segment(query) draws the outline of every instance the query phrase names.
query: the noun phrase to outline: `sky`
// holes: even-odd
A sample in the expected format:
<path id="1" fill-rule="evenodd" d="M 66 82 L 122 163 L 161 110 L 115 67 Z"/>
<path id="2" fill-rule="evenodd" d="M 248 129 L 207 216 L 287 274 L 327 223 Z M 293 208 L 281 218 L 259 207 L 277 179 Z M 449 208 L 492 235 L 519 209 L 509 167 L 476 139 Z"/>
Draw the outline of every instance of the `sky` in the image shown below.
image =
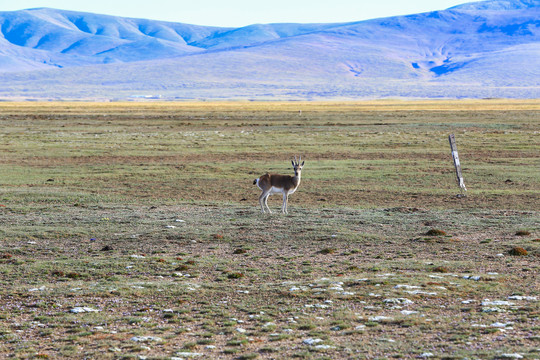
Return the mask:
<path id="1" fill-rule="evenodd" d="M 452 6 L 473 1 L 461 0 L 263 0 L 147 0 L 143 1 L 135 0 L 0 0 L 0 11 L 9 11 L 40 7 L 46 7 L 128 17 L 143 18 L 201 25 L 236 27 L 259 23 L 282 23 L 286 22 L 303 23 L 325 23 L 357 21 L 381 17 L 410 14 L 445 9 Z"/>

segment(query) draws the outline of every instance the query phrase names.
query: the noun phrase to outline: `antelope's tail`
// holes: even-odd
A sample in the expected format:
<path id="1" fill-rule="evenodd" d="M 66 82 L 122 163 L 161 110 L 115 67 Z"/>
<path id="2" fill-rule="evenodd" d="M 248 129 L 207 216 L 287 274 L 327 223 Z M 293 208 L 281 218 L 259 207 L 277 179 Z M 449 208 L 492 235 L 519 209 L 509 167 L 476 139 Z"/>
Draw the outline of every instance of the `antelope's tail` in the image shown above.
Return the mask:
<path id="1" fill-rule="evenodd" d="M 259 178 L 256 178 L 255 180 L 254 178 L 253 185 L 258 185 Z"/>

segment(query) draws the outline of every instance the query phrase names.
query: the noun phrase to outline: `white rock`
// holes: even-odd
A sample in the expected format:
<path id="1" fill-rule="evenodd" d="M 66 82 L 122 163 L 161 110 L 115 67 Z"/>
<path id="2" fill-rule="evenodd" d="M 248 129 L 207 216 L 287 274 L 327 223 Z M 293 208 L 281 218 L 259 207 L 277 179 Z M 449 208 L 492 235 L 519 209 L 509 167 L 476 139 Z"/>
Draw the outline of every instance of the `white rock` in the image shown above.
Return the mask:
<path id="1" fill-rule="evenodd" d="M 335 287 L 330 287 L 329 290 L 340 291 L 344 291 L 344 289 L 342 287 L 338 286 L 333 286 Z"/>
<path id="2" fill-rule="evenodd" d="M 386 321 L 390 321 L 394 319 L 392 317 L 380 316 L 369 317 L 369 321 L 377 322 Z"/>
<path id="3" fill-rule="evenodd" d="M 495 307 L 484 307 L 483 309 L 482 307 L 482 312 L 486 313 L 497 312 L 505 312 L 505 310 Z"/>
<path id="4" fill-rule="evenodd" d="M 315 349 L 322 350 L 332 349 L 336 347 L 335 346 L 327 345 L 317 345 L 316 344 Z"/>
<path id="5" fill-rule="evenodd" d="M 148 336 L 135 336 L 130 339 L 131 341 L 140 342 L 159 342 L 163 341 L 163 339 L 158 337 Z"/>
<path id="6" fill-rule="evenodd" d="M 355 330 L 360 331 L 362 331 L 366 329 L 366 325 L 359 325 L 355 327 Z"/>
<path id="7" fill-rule="evenodd" d="M 138 255 L 134 254 L 129 256 L 132 258 L 141 259 L 142 259 L 146 258 L 145 257 L 141 255 Z"/>
<path id="8" fill-rule="evenodd" d="M 423 353 L 418 357 L 423 358 L 427 358 L 435 356 L 433 353 L 427 352 L 425 353 Z"/>
<path id="9" fill-rule="evenodd" d="M 174 229 L 177 227 L 172 225 L 167 225 L 166 228 L 170 229 Z"/>
<path id="10" fill-rule="evenodd" d="M 519 300 L 536 301 L 537 299 L 537 297 L 535 296 L 524 296 L 515 295 L 507 297 L 509 298 L 507 299 L 511 300 Z"/>
<path id="11" fill-rule="evenodd" d="M 29 292 L 42 291 L 43 291 L 47 288 L 44 286 L 39 287 L 41 288 L 33 288 L 28 290 Z"/>
<path id="12" fill-rule="evenodd" d="M 399 284 L 395 286 L 394 287 L 394 288 L 399 289 L 403 288 L 406 289 L 418 289 L 422 288 L 419 286 L 415 286 L 404 284 Z"/>
<path id="13" fill-rule="evenodd" d="M 465 304 L 469 304 L 474 302 L 477 300 L 469 299 L 467 300 L 463 300 L 462 303 Z"/>
<path id="14" fill-rule="evenodd" d="M 521 359 L 524 357 L 520 354 L 516 353 L 505 353 L 500 355 L 501 358 L 516 359 Z"/>
<path id="15" fill-rule="evenodd" d="M 236 331 L 240 333 L 244 333 L 247 331 L 245 329 L 241 328 L 236 328 Z"/>
<path id="16" fill-rule="evenodd" d="M 197 357 L 204 356 L 204 354 L 202 353 L 183 352 L 182 352 L 178 352 L 174 355 L 188 357 Z"/>
<path id="17" fill-rule="evenodd" d="M 418 313 L 418 311 L 402 310 L 401 313 L 402 314 L 407 316 L 410 315 Z"/>
<path id="18" fill-rule="evenodd" d="M 465 275 L 467 276 L 463 276 L 463 279 L 467 279 L 477 281 L 481 280 L 481 277 L 479 276 Z"/>
<path id="19" fill-rule="evenodd" d="M 410 294 L 417 295 L 430 295 L 432 296 L 437 295 L 437 292 L 427 292 L 419 290 L 414 290 L 410 291 L 404 291 Z"/>
<path id="20" fill-rule="evenodd" d="M 389 298 L 382 301 L 387 304 L 398 304 L 407 305 L 414 304 L 414 302 L 408 299 L 404 298 Z"/>
<path id="21" fill-rule="evenodd" d="M 78 313 L 93 312 L 97 312 L 101 310 L 99 310 L 88 307 L 75 307 L 70 310 L 71 313 Z"/>
<path id="22" fill-rule="evenodd" d="M 492 324 L 491 327 L 500 328 L 505 328 L 513 324 L 513 323 L 509 322 L 511 323 L 504 323 L 496 322 Z"/>
<path id="23" fill-rule="evenodd" d="M 184 223 L 186 221 L 181 219 L 176 219 L 175 222 L 180 222 Z"/>
<path id="24" fill-rule="evenodd" d="M 303 339 L 303 343 L 311 346 L 321 342 L 323 342 L 323 340 L 321 339 L 317 339 L 309 338 L 304 340 Z"/>
<path id="25" fill-rule="evenodd" d="M 504 301 L 500 300 L 490 301 L 489 299 L 485 299 L 481 304 L 483 306 L 511 306 L 516 305 L 512 302 L 508 301 Z"/>

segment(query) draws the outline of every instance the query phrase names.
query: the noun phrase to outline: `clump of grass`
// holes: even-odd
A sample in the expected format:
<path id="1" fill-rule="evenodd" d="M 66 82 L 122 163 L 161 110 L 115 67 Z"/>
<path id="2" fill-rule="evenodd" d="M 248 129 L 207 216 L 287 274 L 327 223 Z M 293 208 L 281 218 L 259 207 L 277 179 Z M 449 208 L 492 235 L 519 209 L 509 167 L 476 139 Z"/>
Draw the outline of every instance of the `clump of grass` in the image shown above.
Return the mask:
<path id="1" fill-rule="evenodd" d="M 528 236 L 532 234 L 529 231 L 525 230 L 520 230 L 515 233 L 516 236 Z"/>
<path id="2" fill-rule="evenodd" d="M 515 256 L 524 256 L 528 255 L 528 251 L 521 247 L 515 247 L 510 250 L 509 249 L 509 254 Z"/>
<path id="3" fill-rule="evenodd" d="M 319 251 L 321 252 L 319 253 L 327 255 L 328 254 L 333 254 L 337 251 L 336 250 L 335 248 L 326 248 Z"/>
<path id="4" fill-rule="evenodd" d="M 247 360 L 254 359 L 258 357 L 258 354 L 254 353 L 248 353 L 250 354 L 245 354 L 238 357 L 239 360 Z"/>
<path id="5" fill-rule="evenodd" d="M 243 254 L 247 253 L 247 250 L 245 249 L 239 248 L 235 250 L 234 250 L 233 254 Z"/>
<path id="6" fill-rule="evenodd" d="M 245 275 L 243 273 L 237 272 L 232 272 L 234 273 L 230 273 L 226 276 L 230 279 L 236 279 L 243 278 Z"/>
<path id="7" fill-rule="evenodd" d="M 437 229 L 431 229 L 424 234 L 427 236 L 445 236 L 447 235 L 445 231 Z"/>
<path id="8" fill-rule="evenodd" d="M 432 269 L 433 272 L 442 273 L 448 273 L 449 271 L 450 270 L 446 267 L 442 266 L 438 266 Z"/>
<path id="9" fill-rule="evenodd" d="M 1 254 L 0 255 L 0 259 L 11 259 L 12 257 L 12 255 L 8 253 L 3 253 Z"/>
<path id="10" fill-rule="evenodd" d="M 51 273 L 51 275 L 59 277 L 62 277 L 66 274 L 63 271 L 59 270 L 53 270 Z"/>
<path id="11" fill-rule="evenodd" d="M 175 268 L 175 271 L 185 271 L 189 270 L 189 267 L 187 265 L 183 264 L 179 265 L 179 266 Z"/>
<path id="12" fill-rule="evenodd" d="M 221 234 L 214 234 L 213 237 L 213 239 L 217 240 L 221 240 L 225 237 Z"/>
<path id="13" fill-rule="evenodd" d="M 81 277 L 81 274 L 75 272 L 71 272 L 66 274 L 66 277 L 72 279 L 77 279 Z"/>

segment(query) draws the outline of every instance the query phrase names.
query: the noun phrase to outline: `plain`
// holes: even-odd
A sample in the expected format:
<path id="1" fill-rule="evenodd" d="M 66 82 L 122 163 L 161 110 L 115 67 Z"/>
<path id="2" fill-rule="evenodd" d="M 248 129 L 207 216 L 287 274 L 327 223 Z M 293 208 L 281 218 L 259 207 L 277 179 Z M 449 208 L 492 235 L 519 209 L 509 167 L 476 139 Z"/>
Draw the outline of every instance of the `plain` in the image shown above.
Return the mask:
<path id="1" fill-rule="evenodd" d="M 350 359 L 431 358 L 462 359 L 539 358 L 540 303 L 539 266 L 540 143 L 539 138 L 540 101 L 536 100 L 484 100 L 480 101 L 395 101 L 306 103 L 302 102 L 92 103 L 0 103 L 0 353 L 13 358 L 75 358 Z M 251 182 L 267 171 L 292 175 L 290 159 L 299 154 L 305 162 L 300 188 L 289 199 L 289 215 L 260 213 L 257 200 L 260 191 Z M 459 198 L 447 136 L 455 133 L 468 196 Z M 281 196 L 269 197 L 270 208 L 279 210 Z"/>

